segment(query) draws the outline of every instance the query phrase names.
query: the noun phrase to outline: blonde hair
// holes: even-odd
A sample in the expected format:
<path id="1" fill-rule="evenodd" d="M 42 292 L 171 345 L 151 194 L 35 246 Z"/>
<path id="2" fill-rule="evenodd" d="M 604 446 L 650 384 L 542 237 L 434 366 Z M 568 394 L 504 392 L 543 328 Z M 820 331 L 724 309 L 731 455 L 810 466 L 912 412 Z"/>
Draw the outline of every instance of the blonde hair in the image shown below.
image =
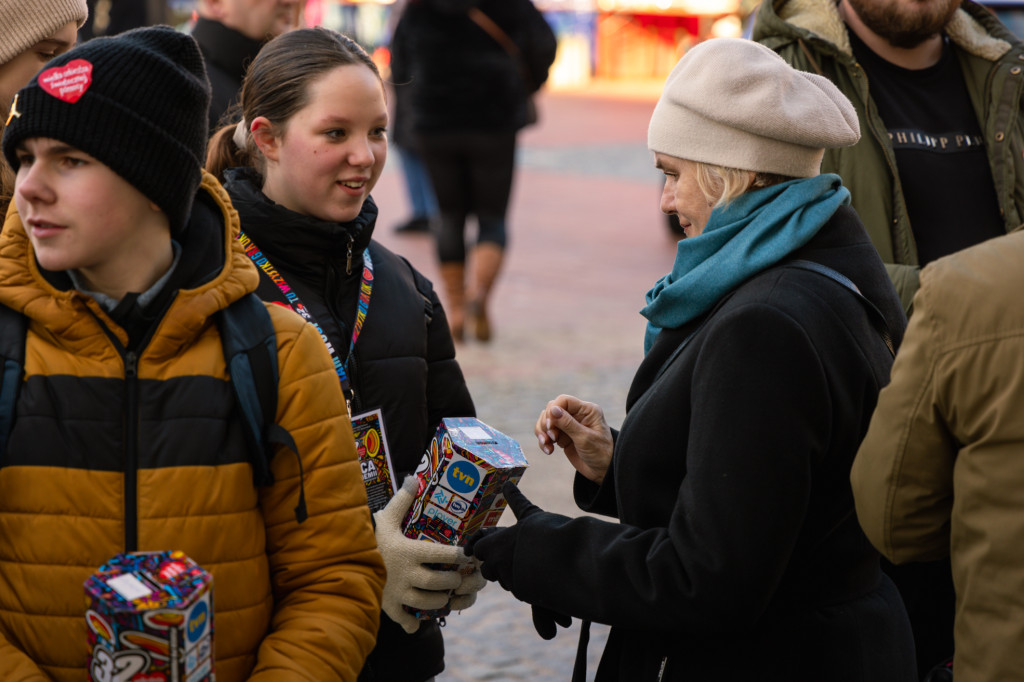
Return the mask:
<path id="1" fill-rule="evenodd" d="M 749 171 L 726 167 L 700 162 L 693 162 L 695 166 L 695 178 L 698 185 L 710 204 L 716 208 L 723 207 L 751 189 L 756 189 L 783 183 L 795 178 L 778 174 Z"/>

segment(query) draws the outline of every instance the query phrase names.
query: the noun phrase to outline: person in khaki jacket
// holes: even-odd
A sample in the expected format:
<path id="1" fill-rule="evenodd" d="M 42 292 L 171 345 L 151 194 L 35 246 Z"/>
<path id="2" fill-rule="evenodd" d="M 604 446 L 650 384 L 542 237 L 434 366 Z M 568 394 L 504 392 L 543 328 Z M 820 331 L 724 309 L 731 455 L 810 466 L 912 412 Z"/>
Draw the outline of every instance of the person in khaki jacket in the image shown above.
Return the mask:
<path id="1" fill-rule="evenodd" d="M 1018 231 L 940 259 L 923 269 L 910 323 L 892 369 L 890 385 L 884 388 L 851 472 L 858 519 L 871 542 L 894 563 L 951 557 L 956 596 L 954 679 L 975 682 L 1011 682 L 1024 679 L 1024 308 L 1018 301 L 1024 286 L 1024 232 Z"/>

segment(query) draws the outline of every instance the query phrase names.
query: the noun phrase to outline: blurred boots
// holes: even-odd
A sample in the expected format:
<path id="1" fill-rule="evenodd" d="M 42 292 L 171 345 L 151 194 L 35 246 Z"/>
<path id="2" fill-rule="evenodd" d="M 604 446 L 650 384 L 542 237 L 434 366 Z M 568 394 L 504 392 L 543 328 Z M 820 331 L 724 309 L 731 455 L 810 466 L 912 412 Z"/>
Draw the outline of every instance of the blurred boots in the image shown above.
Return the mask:
<path id="1" fill-rule="evenodd" d="M 460 262 L 451 262 L 447 263 L 441 263 L 440 268 L 443 282 L 447 295 L 447 305 L 445 309 L 452 337 L 456 341 L 461 342 L 464 337 L 465 309 L 466 305 L 465 296 L 465 264 Z"/>
<path id="2" fill-rule="evenodd" d="M 481 341 L 489 341 L 492 335 L 492 331 L 488 316 L 488 301 L 503 260 L 503 247 L 491 242 L 481 242 L 473 251 L 471 258 L 473 273 L 472 291 L 473 295 L 469 308 L 470 322 L 473 326 L 474 336 Z"/>

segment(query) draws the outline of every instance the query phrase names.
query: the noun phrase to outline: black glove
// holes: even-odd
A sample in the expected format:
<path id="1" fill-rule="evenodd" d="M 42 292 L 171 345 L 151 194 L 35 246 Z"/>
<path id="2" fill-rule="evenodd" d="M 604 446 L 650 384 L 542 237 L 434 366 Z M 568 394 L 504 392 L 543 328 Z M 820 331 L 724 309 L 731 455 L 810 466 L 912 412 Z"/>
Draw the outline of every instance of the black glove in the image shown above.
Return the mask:
<path id="1" fill-rule="evenodd" d="M 517 524 L 509 527 L 494 527 L 483 529 L 472 536 L 464 547 L 467 556 L 474 556 L 482 562 L 480 569 L 482 575 L 485 579 L 498 582 L 505 590 L 513 591 L 513 569 L 515 549 L 519 528 Z M 571 623 L 571 617 L 540 606 L 532 605 L 532 611 L 534 627 L 540 636 L 546 640 L 554 639 L 557 632 L 556 624 L 567 628 Z M 506 482 L 502 489 L 508 505 L 519 523 L 535 515 L 544 513 L 539 507 L 528 500 L 513 482 Z"/>
<path id="2" fill-rule="evenodd" d="M 572 621 L 571 617 L 541 606 L 533 605 L 532 610 L 533 623 L 536 630 L 540 637 L 546 640 L 551 640 L 556 636 L 557 632 L 556 624 L 566 628 L 570 626 Z"/>
<path id="3" fill-rule="evenodd" d="M 519 531 L 517 524 L 506 527 L 494 527 L 483 529 L 470 538 L 464 548 L 466 555 L 477 557 L 482 563 L 480 570 L 483 577 L 490 581 L 496 581 L 507 591 L 513 591 L 513 570 L 515 547 Z M 503 485 L 502 490 L 508 505 L 520 523 L 530 517 L 543 511 L 527 499 L 513 482 L 509 481 Z"/>

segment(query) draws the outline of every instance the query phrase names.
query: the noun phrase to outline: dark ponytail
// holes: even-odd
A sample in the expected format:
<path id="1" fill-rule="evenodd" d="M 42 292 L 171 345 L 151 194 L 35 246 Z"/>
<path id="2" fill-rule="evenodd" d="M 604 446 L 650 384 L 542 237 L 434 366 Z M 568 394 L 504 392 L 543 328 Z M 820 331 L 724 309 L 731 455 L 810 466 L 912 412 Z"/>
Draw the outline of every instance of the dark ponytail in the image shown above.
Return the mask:
<path id="1" fill-rule="evenodd" d="M 218 129 L 211 137 L 208 145 L 205 166 L 206 170 L 215 176 L 222 184 L 225 180 L 224 172 L 227 168 L 248 166 L 251 167 L 259 167 L 258 151 L 249 151 L 249 146 L 245 149 L 239 148 L 233 139 L 238 125 L 232 124 Z"/>

